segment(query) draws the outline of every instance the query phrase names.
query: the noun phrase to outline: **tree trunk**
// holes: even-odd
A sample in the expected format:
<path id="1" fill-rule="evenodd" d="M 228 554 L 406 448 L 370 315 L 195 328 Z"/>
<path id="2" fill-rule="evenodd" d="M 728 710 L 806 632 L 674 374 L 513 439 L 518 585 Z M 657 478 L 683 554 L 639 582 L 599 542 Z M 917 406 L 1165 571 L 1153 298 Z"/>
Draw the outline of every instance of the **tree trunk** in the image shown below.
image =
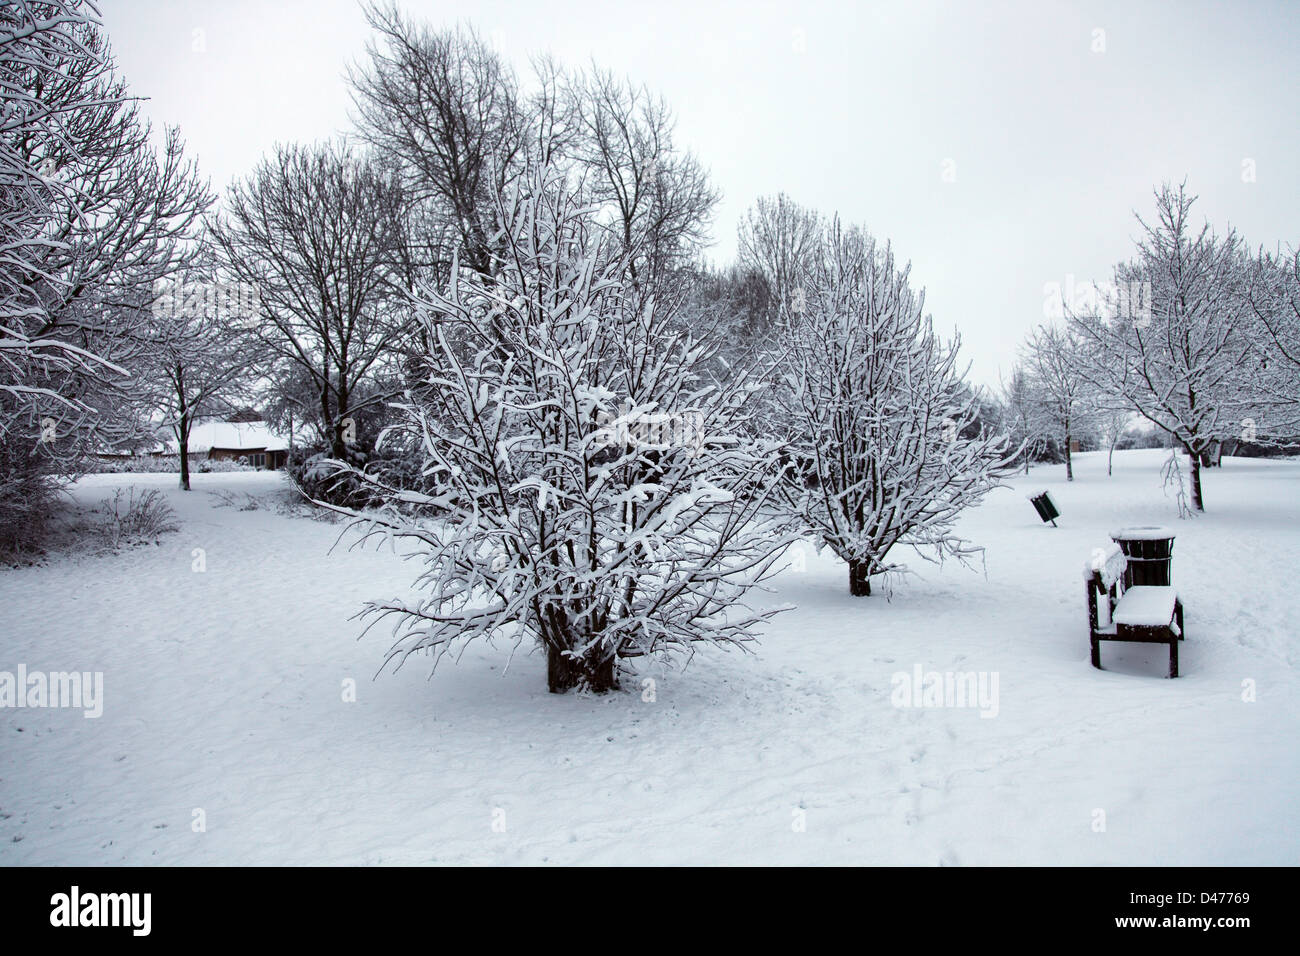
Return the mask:
<path id="1" fill-rule="evenodd" d="M 1067 481 L 1073 481 L 1071 445 L 1071 437 L 1068 427 L 1065 433 L 1065 453 L 1067 477 Z"/>
<path id="2" fill-rule="evenodd" d="M 180 467 L 179 485 L 182 490 L 190 491 L 190 481 L 188 451 L 188 439 L 192 423 L 189 409 L 186 402 L 186 391 L 183 365 L 177 363 L 172 370 L 173 382 L 177 391 L 178 403 L 178 417 L 176 429 Z"/>
<path id="3" fill-rule="evenodd" d="M 179 441 L 180 479 L 179 483 L 181 490 L 191 491 L 188 451 L 188 441 L 190 426 L 186 416 L 182 415 L 177 431 Z"/>
<path id="4" fill-rule="evenodd" d="M 870 565 L 867 561 L 849 560 L 850 594 L 854 596 L 870 596 L 871 592 L 870 579 Z"/>
<path id="5" fill-rule="evenodd" d="M 582 687 L 596 693 L 603 693 L 618 688 L 617 675 L 617 656 L 611 653 L 603 659 L 587 658 L 578 659 L 567 655 L 552 645 L 547 644 L 547 668 L 548 690 L 552 693 L 563 693 L 571 689 Z"/>
<path id="6" fill-rule="evenodd" d="M 1113 455 L 1115 448 L 1115 443 L 1113 443 L 1109 446 L 1108 461 L 1108 476 L 1113 476 Z"/>
<path id="7" fill-rule="evenodd" d="M 1192 503 L 1195 511 L 1204 512 L 1201 477 L 1201 458 L 1199 454 L 1191 454 L 1190 458 Z"/>

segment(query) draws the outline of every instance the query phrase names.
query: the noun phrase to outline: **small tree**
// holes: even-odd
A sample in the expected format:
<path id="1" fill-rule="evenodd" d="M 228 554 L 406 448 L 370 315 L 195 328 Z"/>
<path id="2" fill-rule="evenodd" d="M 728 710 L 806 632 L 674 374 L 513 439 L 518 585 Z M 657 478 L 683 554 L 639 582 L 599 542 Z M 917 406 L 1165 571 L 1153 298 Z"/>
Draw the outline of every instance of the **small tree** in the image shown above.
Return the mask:
<path id="1" fill-rule="evenodd" d="M 178 281 L 164 285 L 154 303 L 155 334 L 154 367 L 147 374 L 157 391 L 156 403 L 164 417 L 163 426 L 170 429 L 178 443 L 181 489 L 190 491 L 189 440 L 194 424 L 203 418 L 236 411 L 238 401 L 247 397 L 251 381 L 250 369 L 256 367 L 254 328 L 257 316 L 256 289 L 249 285 L 238 286 L 216 280 L 211 261 L 205 257 L 200 268 L 186 271 Z"/>
<path id="2" fill-rule="evenodd" d="M 1024 348 L 1024 360 L 1032 378 L 1031 390 L 1037 405 L 1039 418 L 1053 436 L 1061 441 L 1065 458 L 1067 482 L 1073 480 L 1072 440 L 1082 432 L 1089 409 L 1089 394 L 1093 389 L 1080 367 L 1078 355 L 1081 346 L 1075 334 L 1068 329 L 1043 325 L 1031 332 Z"/>
<path id="3" fill-rule="evenodd" d="M 367 533 L 410 543 L 424 564 L 413 596 L 368 603 L 366 617 L 395 622 L 390 662 L 426 650 L 437 660 L 454 647 L 479 639 L 533 641 L 545 648 L 551 692 L 582 686 L 599 692 L 616 686 L 619 658 L 691 650 L 696 643 L 741 645 L 773 610 L 750 610 L 741 602 L 791 541 L 782 519 L 770 517 L 778 454 L 775 446 L 742 438 L 746 392 L 740 382 L 710 383 L 699 374 L 711 348 L 693 340 L 656 302 L 633 294 L 626 263 L 583 200 L 550 173 L 538 172 L 497 201 L 506 251 L 489 279 L 476 269 L 457 269 L 446 291 L 426 294 L 418 311 L 432 347 L 424 362 L 425 387 L 410 390 L 385 438 L 420 450 L 428 494 L 395 488 L 374 475 L 347 468 L 385 501 L 379 511 L 358 517 Z"/>
<path id="4" fill-rule="evenodd" d="M 1130 408 L 1118 401 L 1097 397 L 1091 415 L 1092 420 L 1096 423 L 1108 450 L 1107 465 L 1108 476 L 1113 475 L 1113 456 L 1115 449 L 1128 431 L 1133 422 L 1133 413 Z"/>
<path id="5" fill-rule="evenodd" d="M 997 397 L 1000 414 L 1000 428 L 1008 435 L 1010 444 L 1020 449 L 1016 458 L 1022 465 L 1027 476 L 1031 465 L 1043 451 L 1047 443 L 1049 428 L 1042 414 L 1042 402 L 1036 390 L 1034 381 L 1022 362 L 1017 362 L 1007 380 L 1001 381 Z"/>
<path id="6" fill-rule="evenodd" d="M 827 237 L 824 256 L 802 280 L 807 292 L 806 308 L 789 331 L 786 387 L 793 412 L 793 451 L 804 472 L 785 486 L 794 513 L 849 565 L 851 595 L 870 595 L 872 577 L 904 569 L 888 558 L 895 545 L 908 544 L 924 557 L 965 559 L 980 550 L 955 535 L 953 525 L 962 510 L 980 501 L 1011 469 L 1004 438 L 969 432 L 977 413 L 977 398 L 965 385 L 956 365 L 958 342 L 941 343 L 924 311 L 924 295 L 910 289 L 909 266 L 897 267 L 890 247 L 879 248 L 873 239 L 857 229 L 844 230 L 835 221 Z"/>

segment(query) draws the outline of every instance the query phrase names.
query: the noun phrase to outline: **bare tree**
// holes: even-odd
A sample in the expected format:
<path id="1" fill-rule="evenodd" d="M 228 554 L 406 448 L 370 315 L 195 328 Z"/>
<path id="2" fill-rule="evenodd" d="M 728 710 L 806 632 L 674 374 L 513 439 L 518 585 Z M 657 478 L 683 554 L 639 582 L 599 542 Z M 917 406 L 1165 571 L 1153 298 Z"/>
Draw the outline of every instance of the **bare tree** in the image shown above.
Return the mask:
<path id="1" fill-rule="evenodd" d="M 742 267 L 754 270 L 765 279 L 775 306 L 775 319 L 778 324 L 786 317 L 802 311 L 806 294 L 799 291 L 800 279 L 818 260 L 826 226 L 815 211 L 800 206 L 783 193 L 773 198 L 759 198 L 740 223 L 738 230 L 739 258 Z"/>
<path id="2" fill-rule="evenodd" d="M 1256 438 L 1281 437 L 1293 438 L 1300 427 L 1300 248 L 1274 255 L 1260 254 L 1253 264 L 1248 296 L 1255 323 L 1248 337 L 1259 361 L 1250 366 L 1255 375 L 1256 402 L 1260 408 L 1260 419 L 1255 425 Z"/>
<path id="3" fill-rule="evenodd" d="M 1108 476 L 1113 475 L 1113 457 L 1115 449 L 1128 431 L 1133 421 L 1133 411 L 1124 404 L 1100 398 L 1091 415 L 1097 424 L 1108 450 L 1107 463 Z"/>
<path id="4" fill-rule="evenodd" d="M 463 27 L 440 31 L 404 16 L 394 3 L 365 5 L 366 18 L 378 37 L 367 44 L 368 63 L 349 70 L 358 133 L 379 154 L 395 159 L 403 173 L 409 203 L 427 207 L 430 213 L 423 221 L 430 234 L 426 242 L 445 272 L 454 252 L 461 263 L 487 276 L 494 270 L 493 236 L 497 233 L 493 196 L 518 175 L 531 148 L 564 130 L 554 111 L 561 99 L 554 73 L 543 68 L 538 121 L 532 124 L 514 73 L 474 29 Z"/>
<path id="5" fill-rule="evenodd" d="M 1042 414 L 1043 404 L 1037 392 L 1034 380 L 1022 361 L 1017 363 L 1012 369 L 1009 379 L 1000 382 L 997 397 L 1001 427 L 1008 436 L 1010 444 L 1019 449 L 1017 457 L 1023 465 L 1025 474 L 1029 473 L 1031 465 L 1044 450 L 1049 434 L 1049 427 Z"/>
<path id="6" fill-rule="evenodd" d="M 576 75 L 568 83 L 571 111 L 576 120 L 571 153 L 594 200 L 609 210 L 612 230 L 627 261 L 630 280 L 637 289 L 660 291 L 673 271 L 693 259 L 707 241 L 712 212 L 720 197 L 697 158 L 677 147 L 674 141 L 675 120 L 665 99 L 593 65 L 589 73 Z"/>
<path id="7" fill-rule="evenodd" d="M 162 426 L 171 430 L 178 443 L 181 489 L 190 491 L 189 440 L 194 424 L 207 417 L 234 413 L 249 396 L 257 363 L 255 330 L 258 317 L 257 289 L 247 283 L 241 287 L 221 280 L 210 257 L 205 257 L 174 280 L 161 286 L 153 307 L 157 342 L 148 376 L 157 394 L 156 403 L 163 416 Z"/>
<path id="8" fill-rule="evenodd" d="M 409 313 L 402 288 L 405 196 L 401 186 L 383 165 L 368 157 L 356 157 L 338 144 L 280 147 L 246 179 L 230 188 L 223 213 L 212 229 L 227 278 L 256 288 L 261 318 L 257 333 L 269 365 L 295 365 L 312 383 L 316 405 L 312 411 L 336 458 L 346 458 L 351 418 L 370 405 L 383 403 L 385 395 L 363 387 L 367 380 L 396 359 L 396 346 Z"/>
<path id="9" fill-rule="evenodd" d="M 925 558 L 965 560 L 981 550 L 956 536 L 953 524 L 962 510 L 980 501 L 1011 470 L 1004 437 L 971 432 L 978 402 L 957 366 L 958 342 L 942 343 L 924 311 L 924 296 L 909 287 L 909 266 L 897 267 L 891 250 L 857 229 L 843 229 L 836 220 L 828 232 L 821 261 L 800 279 L 807 291 L 807 307 L 788 331 L 788 400 L 794 411 L 792 446 L 804 472 L 787 486 L 790 503 L 805 525 L 849 565 L 850 594 L 870 595 L 872 577 L 905 569 L 889 557 L 896 545 L 909 545 Z"/>

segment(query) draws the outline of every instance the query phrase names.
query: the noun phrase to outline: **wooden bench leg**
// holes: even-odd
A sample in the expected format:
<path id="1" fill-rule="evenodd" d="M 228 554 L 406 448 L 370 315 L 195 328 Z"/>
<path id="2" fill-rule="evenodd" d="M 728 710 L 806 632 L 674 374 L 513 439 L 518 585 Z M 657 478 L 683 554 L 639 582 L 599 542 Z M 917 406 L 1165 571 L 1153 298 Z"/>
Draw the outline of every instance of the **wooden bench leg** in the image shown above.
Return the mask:
<path id="1" fill-rule="evenodd" d="M 1093 636 L 1091 640 L 1091 662 L 1093 667 L 1101 670 L 1100 653 L 1100 643 L 1097 637 Z"/>
<path id="2" fill-rule="evenodd" d="M 1178 643 L 1179 637 L 1173 636 L 1169 643 L 1170 652 L 1169 673 L 1170 678 L 1178 678 Z"/>
<path id="3" fill-rule="evenodd" d="M 1175 605 L 1175 619 L 1179 629 L 1178 639 L 1182 640 L 1185 635 L 1183 612 L 1183 607 L 1178 600 Z"/>

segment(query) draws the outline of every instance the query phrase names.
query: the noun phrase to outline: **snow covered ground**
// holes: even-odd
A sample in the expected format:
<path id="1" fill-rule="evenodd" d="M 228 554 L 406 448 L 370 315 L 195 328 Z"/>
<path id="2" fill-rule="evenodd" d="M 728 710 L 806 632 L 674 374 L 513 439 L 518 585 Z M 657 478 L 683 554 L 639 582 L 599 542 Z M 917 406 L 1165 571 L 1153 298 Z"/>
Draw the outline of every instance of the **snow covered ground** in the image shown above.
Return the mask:
<path id="1" fill-rule="evenodd" d="M 1300 583 L 1300 461 L 1231 460 L 1206 474 L 1206 516 L 1179 522 L 1159 480 L 1160 451 L 1117 452 L 1115 477 L 1107 478 L 1104 455 L 1079 455 L 1071 485 L 1060 467 L 1040 467 L 963 518 L 962 531 L 987 548 L 987 573 L 908 560 L 919 572 L 886 597 L 849 598 L 844 564 L 812 553 L 777 579 L 772 601 L 800 606 L 772 622 L 754 655 L 702 650 L 684 672 L 644 665 L 622 692 L 602 697 L 546 694 L 543 657 L 478 646 L 429 677 L 421 660 L 372 680 L 388 642 L 378 631 L 359 641 L 351 615 L 364 599 L 403 590 L 414 572 L 391 553 L 329 551 L 339 525 L 222 505 L 214 490 L 247 492 L 266 502 L 283 492 L 275 473 L 198 474 L 188 495 L 167 475 L 103 475 L 82 480 L 74 494 L 90 506 L 124 484 L 165 489 L 180 519 L 180 532 L 118 555 L 66 555 L 39 567 L 0 570 L 0 671 L 103 671 L 104 712 L 97 720 L 68 709 L 0 708 L 0 864 L 846 863 L 869 864 L 1300 864 Z M 1090 668 L 1081 566 L 1120 524 L 1175 526 L 1174 577 L 1187 609 L 1180 679 L 1165 680 L 1166 647 L 1103 644 L 1104 672 Z M 922 671 L 978 673 L 995 707 L 895 707 L 894 675 Z M 1062 510 L 1059 529 L 1041 524 L 1024 495 L 1048 487 Z M 194 572 L 194 549 L 203 548 L 206 571 Z M 345 701 L 346 680 L 356 680 L 356 702 Z"/>

